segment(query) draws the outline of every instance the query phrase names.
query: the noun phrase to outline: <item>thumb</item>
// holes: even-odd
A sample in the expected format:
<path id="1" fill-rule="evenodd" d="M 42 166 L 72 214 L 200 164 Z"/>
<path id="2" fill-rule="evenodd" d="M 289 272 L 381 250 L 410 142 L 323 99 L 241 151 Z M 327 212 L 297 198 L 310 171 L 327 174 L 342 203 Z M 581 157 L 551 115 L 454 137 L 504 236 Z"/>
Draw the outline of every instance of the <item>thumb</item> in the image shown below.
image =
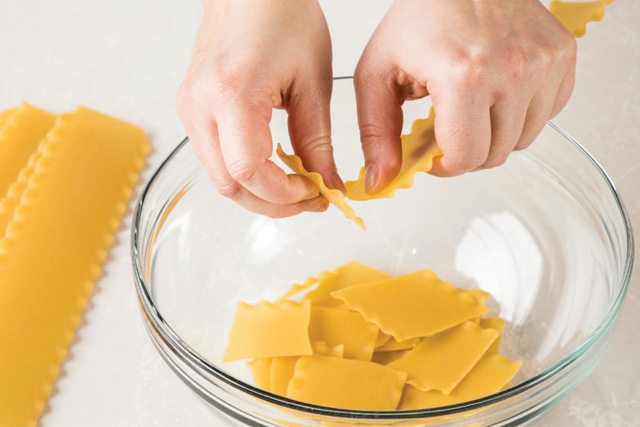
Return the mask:
<path id="1" fill-rule="evenodd" d="M 337 171 L 333 155 L 333 148 L 331 142 L 330 102 L 332 87 L 332 81 L 330 73 L 328 78 L 304 79 L 306 88 L 295 85 L 300 81 L 294 83 L 287 105 L 289 134 L 294 151 L 301 159 L 303 164 L 307 170 L 320 173 L 328 187 L 338 189 L 345 193 L 345 186 Z"/>
<path id="2" fill-rule="evenodd" d="M 395 177 L 400 169 L 402 160 L 400 135 L 402 130 L 403 115 L 401 107 L 403 98 L 391 73 L 385 71 L 385 67 L 379 64 L 360 61 L 354 76 L 354 81 L 357 103 L 357 110 L 361 141 L 365 162 L 365 189 L 368 193 L 372 194 L 385 188 Z"/>

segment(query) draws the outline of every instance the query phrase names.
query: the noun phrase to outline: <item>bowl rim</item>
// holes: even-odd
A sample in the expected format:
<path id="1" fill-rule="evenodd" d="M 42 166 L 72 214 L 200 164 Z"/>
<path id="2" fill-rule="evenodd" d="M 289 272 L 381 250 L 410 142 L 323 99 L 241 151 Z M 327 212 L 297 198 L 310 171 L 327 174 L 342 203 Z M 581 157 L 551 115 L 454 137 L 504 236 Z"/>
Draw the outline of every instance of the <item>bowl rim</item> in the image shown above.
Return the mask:
<path id="1" fill-rule="evenodd" d="M 145 279 L 145 262 L 141 258 L 140 222 L 145 203 L 156 182 L 174 159 L 189 142 L 189 137 L 184 138 L 158 167 L 145 186 L 135 207 L 131 229 L 131 252 L 136 292 L 146 318 L 163 342 L 179 357 L 237 390 L 261 401 L 284 409 L 297 411 L 311 415 L 353 419 L 397 420 L 436 417 L 457 414 L 485 407 L 528 391 L 569 368 L 592 348 L 610 327 L 620 309 L 628 288 L 634 261 L 634 244 L 632 226 L 626 209 L 616 188 L 608 174 L 589 152 L 576 140 L 560 127 L 549 120 L 546 124 L 561 135 L 584 155 L 601 175 L 607 185 L 616 204 L 625 228 L 626 248 L 626 256 L 621 276 L 621 285 L 619 290 L 599 324 L 589 336 L 574 350 L 540 373 L 503 391 L 477 399 L 453 405 L 426 409 L 395 411 L 373 411 L 351 410 L 321 406 L 298 401 L 265 391 L 246 383 L 212 364 L 187 344 L 171 327 L 156 307 Z M 335 77 L 334 80 L 352 79 L 351 76 Z"/>

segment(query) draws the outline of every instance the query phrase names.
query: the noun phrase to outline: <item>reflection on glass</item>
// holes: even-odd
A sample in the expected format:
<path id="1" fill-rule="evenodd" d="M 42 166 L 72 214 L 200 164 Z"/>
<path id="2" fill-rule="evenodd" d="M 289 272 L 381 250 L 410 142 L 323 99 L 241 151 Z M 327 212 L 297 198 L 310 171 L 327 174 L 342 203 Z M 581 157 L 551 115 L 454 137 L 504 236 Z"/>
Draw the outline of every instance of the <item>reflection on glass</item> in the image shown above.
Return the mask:
<path id="1" fill-rule="evenodd" d="M 524 323 L 533 307 L 543 274 L 543 255 L 534 237 L 515 215 L 507 211 L 501 211 L 472 219 L 467 230 L 456 249 L 455 256 L 456 269 L 462 274 L 477 283 L 479 287 L 489 292 L 500 306 L 500 316 L 517 326 Z"/>

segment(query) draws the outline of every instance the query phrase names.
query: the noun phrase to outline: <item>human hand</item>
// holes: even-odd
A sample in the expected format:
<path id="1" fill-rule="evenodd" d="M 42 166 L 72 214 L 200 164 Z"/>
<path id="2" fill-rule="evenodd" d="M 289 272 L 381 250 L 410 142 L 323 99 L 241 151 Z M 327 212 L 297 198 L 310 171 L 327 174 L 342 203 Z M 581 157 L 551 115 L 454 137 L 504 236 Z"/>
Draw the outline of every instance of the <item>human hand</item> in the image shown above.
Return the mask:
<path id="1" fill-rule="evenodd" d="M 366 166 L 365 187 L 370 194 L 383 189 L 397 174 L 401 161 L 400 136 L 402 125 L 402 103 L 408 99 L 415 99 L 430 95 L 435 111 L 435 135 L 443 155 L 435 160 L 431 173 L 440 176 L 455 176 L 472 170 L 495 167 L 504 163 L 511 152 L 528 147 L 543 128 L 547 120 L 556 115 L 568 102 L 574 83 L 576 52 L 575 39 L 537 0 L 396 0 L 371 38 L 358 64 L 354 77 L 358 106 L 358 118 Z"/>
<path id="2" fill-rule="evenodd" d="M 325 211 L 328 204 L 309 180 L 299 175 L 288 175 L 269 159 L 274 148 L 269 127 L 273 107 L 287 110 L 290 137 L 294 150 L 308 170 L 319 172 L 329 186 L 343 190 L 344 186 L 336 170 L 331 147 L 329 105 L 332 87 L 331 44 L 326 22 L 317 1 L 279 0 L 205 0 L 203 21 L 196 40 L 189 70 L 179 90 L 177 100 L 178 112 L 186 128 L 196 154 L 204 164 L 218 192 L 250 210 L 274 217 L 290 216 L 305 211 Z"/>

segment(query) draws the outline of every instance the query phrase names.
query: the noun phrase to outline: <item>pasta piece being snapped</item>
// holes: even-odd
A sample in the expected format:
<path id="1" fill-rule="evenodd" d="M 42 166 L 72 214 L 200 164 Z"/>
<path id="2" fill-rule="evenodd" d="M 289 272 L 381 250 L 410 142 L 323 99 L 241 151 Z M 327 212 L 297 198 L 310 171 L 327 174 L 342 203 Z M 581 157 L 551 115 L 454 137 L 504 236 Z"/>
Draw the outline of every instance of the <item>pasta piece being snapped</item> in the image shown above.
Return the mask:
<path id="1" fill-rule="evenodd" d="M 478 304 L 476 300 L 467 293 L 461 292 L 449 283 L 441 281 L 432 270 L 420 270 L 415 272 L 391 278 L 383 281 L 350 287 L 332 293 L 332 296 L 345 302 L 350 309 L 357 311 L 367 320 L 375 324 L 384 332 L 392 336 L 398 341 L 421 337 L 430 336 L 470 319 L 481 316 L 489 312 L 486 306 Z"/>
<path id="2" fill-rule="evenodd" d="M 311 318 L 309 326 L 309 337 L 311 341 L 322 341 L 326 343 L 330 346 L 344 345 L 344 357 L 359 360 L 370 361 L 373 354 L 374 348 L 378 333 L 378 328 L 374 325 L 368 322 L 358 313 L 349 311 L 323 307 L 313 307 L 311 310 Z"/>
<path id="3" fill-rule="evenodd" d="M 287 392 L 287 397 L 312 404 L 338 408 L 357 410 L 386 411 L 391 411 L 397 408 L 407 376 L 406 374 L 375 363 L 319 356 L 302 356 L 296 365 L 294 375 Z"/>
<path id="4" fill-rule="evenodd" d="M 278 144 L 276 152 L 280 159 L 293 171 L 310 179 L 318 188 L 321 194 L 332 204 L 342 211 L 345 217 L 354 221 L 364 230 L 366 229 L 363 219 L 357 216 L 351 206 L 347 204 L 343 193 L 337 189 L 331 189 L 327 187 L 319 173 L 307 171 L 303 165 L 301 159 L 296 155 L 289 155 L 284 152 L 280 144 Z"/>
<path id="5" fill-rule="evenodd" d="M 227 349 L 223 358 L 223 362 L 227 362 L 244 359 L 306 355 L 312 355 L 312 349 L 307 331 L 310 318 L 310 303 L 306 301 L 299 303 L 285 301 L 279 304 L 260 302 L 254 306 L 242 302 L 238 303 Z"/>
<path id="6" fill-rule="evenodd" d="M 410 134 L 401 136 L 402 158 L 401 169 L 393 181 L 385 188 L 375 194 L 369 194 L 365 192 L 365 168 L 361 169 L 358 180 L 345 182 L 347 190 L 347 197 L 353 200 L 361 201 L 382 198 L 390 198 L 394 196 L 396 190 L 410 188 L 414 181 L 414 175 L 420 172 L 427 172 L 431 170 L 434 158 L 442 155 L 435 140 L 434 125 L 435 117 L 433 107 L 428 118 L 414 121 Z"/>
<path id="7" fill-rule="evenodd" d="M 570 2 L 553 0 L 549 7 L 550 12 L 571 32 L 573 36 L 578 38 L 585 35 L 587 23 L 594 21 L 599 21 L 603 19 L 605 12 L 605 8 L 615 0 L 602 0 L 582 2 Z"/>
<path id="8" fill-rule="evenodd" d="M 404 394 L 399 410 L 412 410 L 451 405 L 477 399 L 501 391 L 515 375 L 523 362 L 517 361 L 512 361 L 500 355 L 493 354 L 483 357 L 461 382 L 447 395 L 437 391 L 423 392 L 411 385 L 406 385 Z"/>

